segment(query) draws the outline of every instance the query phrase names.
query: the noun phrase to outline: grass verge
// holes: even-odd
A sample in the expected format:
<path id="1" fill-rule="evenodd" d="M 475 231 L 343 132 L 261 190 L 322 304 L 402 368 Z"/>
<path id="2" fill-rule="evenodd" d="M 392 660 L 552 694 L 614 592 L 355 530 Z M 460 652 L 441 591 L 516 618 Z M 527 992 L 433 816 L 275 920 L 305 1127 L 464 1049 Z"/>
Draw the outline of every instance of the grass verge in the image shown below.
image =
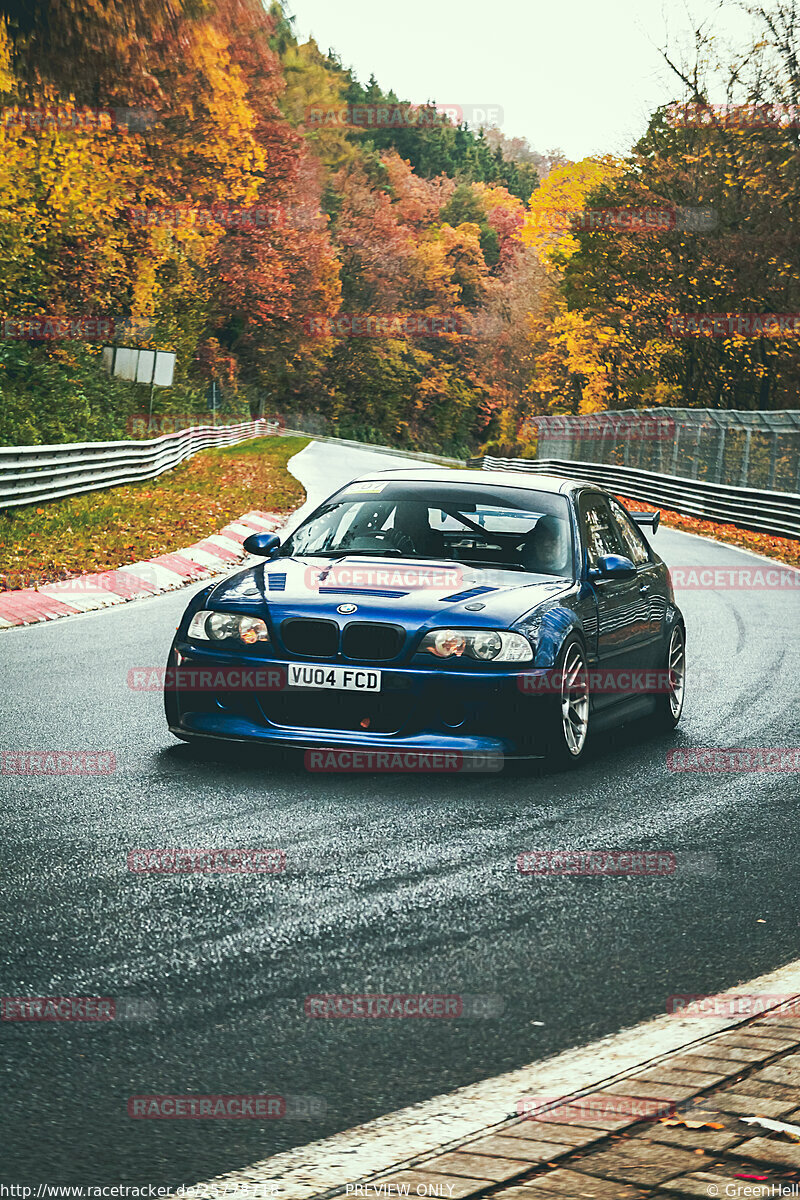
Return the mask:
<path id="1" fill-rule="evenodd" d="M 0 512 L 0 590 L 32 587 L 91 571 L 104 571 L 179 549 L 214 533 L 249 510 L 289 511 L 305 498 L 303 489 L 286 468 L 287 461 L 308 443 L 306 438 L 269 436 L 223 448 L 205 450 L 155 480 L 85 494 L 50 503 Z"/>
<path id="2" fill-rule="evenodd" d="M 631 511 L 660 511 L 662 524 L 682 531 L 703 536 L 728 543 L 786 564 L 800 567 L 800 540 L 741 529 L 732 525 L 722 524 L 673 512 L 652 504 L 619 496 L 620 501 Z"/>

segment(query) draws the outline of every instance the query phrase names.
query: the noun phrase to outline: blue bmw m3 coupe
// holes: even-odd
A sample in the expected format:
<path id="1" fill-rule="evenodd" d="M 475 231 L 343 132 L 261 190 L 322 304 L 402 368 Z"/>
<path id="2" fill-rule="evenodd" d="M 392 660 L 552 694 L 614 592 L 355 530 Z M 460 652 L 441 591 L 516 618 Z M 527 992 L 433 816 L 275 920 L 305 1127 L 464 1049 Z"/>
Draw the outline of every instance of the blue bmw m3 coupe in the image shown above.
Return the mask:
<path id="1" fill-rule="evenodd" d="M 658 514 L 630 514 L 615 497 L 595 485 L 541 475 L 414 467 L 360 477 L 335 492 L 287 537 L 253 533 L 244 548 L 265 560 L 205 588 L 192 599 L 179 625 L 166 667 L 165 704 L 169 728 L 179 739 L 224 739 L 284 747 L 490 755 L 502 760 L 548 758 L 564 766 L 578 763 L 593 732 L 640 717 L 659 730 L 674 728 L 682 712 L 685 678 L 685 624 L 675 601 L 667 569 L 640 527 L 657 530 Z"/>

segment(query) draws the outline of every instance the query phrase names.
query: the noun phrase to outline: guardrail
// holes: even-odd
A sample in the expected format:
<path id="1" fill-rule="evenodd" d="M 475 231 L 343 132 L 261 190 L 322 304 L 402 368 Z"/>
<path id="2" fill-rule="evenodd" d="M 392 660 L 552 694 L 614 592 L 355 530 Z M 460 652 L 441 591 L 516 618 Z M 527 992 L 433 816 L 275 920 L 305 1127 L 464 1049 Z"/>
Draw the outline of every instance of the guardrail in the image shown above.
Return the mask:
<path id="1" fill-rule="evenodd" d="M 486 456 L 469 460 L 468 465 L 492 471 L 507 470 L 538 474 L 550 474 L 597 483 L 608 489 L 631 498 L 665 506 L 680 513 L 734 525 L 751 530 L 796 538 L 800 537 L 800 494 L 758 490 L 667 475 L 636 469 L 597 463 L 551 459 L 509 459 Z"/>
<path id="2" fill-rule="evenodd" d="M 21 506 L 58 499 L 99 489 L 139 482 L 157 477 L 203 449 L 235 444 L 269 432 L 266 421 L 260 420 L 226 426 L 196 426 L 153 439 L 59 444 L 27 447 L 0 447 L 0 509 Z"/>

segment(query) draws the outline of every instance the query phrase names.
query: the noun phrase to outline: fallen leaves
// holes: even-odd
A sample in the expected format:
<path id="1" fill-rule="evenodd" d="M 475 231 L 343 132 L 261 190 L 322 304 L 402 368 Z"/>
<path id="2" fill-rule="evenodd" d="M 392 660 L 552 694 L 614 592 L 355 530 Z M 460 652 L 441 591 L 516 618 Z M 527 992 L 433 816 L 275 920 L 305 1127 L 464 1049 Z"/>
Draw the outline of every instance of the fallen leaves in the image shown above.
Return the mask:
<path id="1" fill-rule="evenodd" d="M 695 1129 L 708 1128 L 716 1130 L 725 1130 L 725 1125 L 720 1123 L 707 1120 L 694 1120 L 683 1118 L 664 1118 L 658 1123 L 668 1126 L 683 1126 L 689 1129 Z"/>

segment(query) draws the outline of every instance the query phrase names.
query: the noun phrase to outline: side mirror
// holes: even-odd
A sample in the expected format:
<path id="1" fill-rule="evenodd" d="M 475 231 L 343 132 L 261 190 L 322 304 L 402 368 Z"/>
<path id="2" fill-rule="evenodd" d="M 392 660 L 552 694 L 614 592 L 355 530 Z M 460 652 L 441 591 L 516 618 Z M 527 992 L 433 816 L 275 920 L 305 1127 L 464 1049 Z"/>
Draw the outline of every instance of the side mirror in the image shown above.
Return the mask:
<path id="1" fill-rule="evenodd" d="M 634 578 L 637 572 L 635 566 L 631 560 L 625 556 L 612 554 L 600 557 L 598 568 L 590 571 L 588 576 L 592 579 L 604 579 L 625 580 Z"/>
<path id="2" fill-rule="evenodd" d="M 273 557 L 281 543 L 279 537 L 273 533 L 253 533 L 246 538 L 243 543 L 243 548 L 247 553 L 266 557 Z"/>

